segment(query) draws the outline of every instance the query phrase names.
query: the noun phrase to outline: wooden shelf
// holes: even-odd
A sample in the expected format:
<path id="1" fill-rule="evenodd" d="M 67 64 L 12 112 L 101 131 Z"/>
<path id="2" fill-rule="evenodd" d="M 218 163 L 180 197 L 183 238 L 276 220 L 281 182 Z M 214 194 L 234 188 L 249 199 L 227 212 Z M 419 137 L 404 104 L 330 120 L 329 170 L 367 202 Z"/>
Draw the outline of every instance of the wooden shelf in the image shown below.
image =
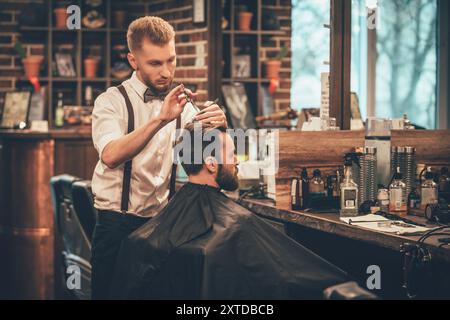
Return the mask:
<path id="1" fill-rule="evenodd" d="M 263 19 L 264 13 L 270 10 L 263 5 L 263 0 L 257 0 L 251 1 L 251 6 L 249 5 L 250 1 L 238 0 L 229 0 L 226 7 L 222 7 L 222 15 L 229 21 L 229 28 L 225 30 L 221 30 L 221 39 L 223 51 L 223 57 L 222 59 L 225 64 L 222 69 L 221 78 L 221 84 L 227 84 L 236 82 L 245 84 L 246 92 L 251 106 L 251 110 L 255 117 L 263 114 L 263 98 L 260 92 L 260 86 L 266 86 L 270 83 L 269 79 L 265 78 L 263 61 L 261 57 L 260 52 L 263 47 L 265 38 L 273 36 L 285 36 L 289 33 L 285 30 L 271 30 L 263 29 Z M 236 29 L 237 16 L 236 12 L 240 4 L 246 4 L 253 13 L 253 18 L 251 26 L 251 30 L 245 31 Z M 232 69 L 235 64 L 236 55 L 250 55 L 250 77 L 246 78 L 239 78 L 235 77 Z M 237 50 L 238 47 L 243 50 Z"/>
<path id="2" fill-rule="evenodd" d="M 47 26 L 20 26 L 19 29 L 19 31 L 23 32 L 38 31 L 48 31 L 49 29 L 49 27 Z"/>
<path id="3" fill-rule="evenodd" d="M 119 3 L 114 0 L 107 0 L 103 1 L 104 5 L 102 12 L 106 19 L 106 23 L 103 27 L 96 29 L 87 28 L 82 25 L 81 29 L 70 30 L 66 28 L 58 28 L 54 26 L 55 23 L 53 9 L 57 4 L 59 0 L 43 0 L 44 4 L 47 8 L 47 19 L 48 24 L 45 26 L 20 26 L 19 30 L 25 37 L 28 32 L 32 37 L 40 36 L 45 47 L 45 69 L 41 73 L 45 75 L 39 78 L 42 84 L 48 86 L 47 108 L 46 113 L 50 128 L 54 127 L 53 123 L 54 119 L 54 110 L 56 101 L 56 91 L 62 89 L 70 89 L 71 93 L 71 99 L 74 105 L 83 105 L 85 86 L 90 85 L 96 88 L 96 93 L 100 90 L 106 90 L 109 86 L 121 83 L 124 79 L 116 79 L 111 76 L 112 59 L 113 49 L 114 45 L 121 44 L 126 45 L 126 28 L 120 28 L 112 27 L 113 12 L 118 4 L 122 7 L 137 4 L 139 4 L 139 14 L 143 16 L 150 14 L 149 9 L 149 2 L 144 3 L 140 2 L 127 2 Z M 73 45 L 72 54 L 72 58 L 77 76 L 73 77 L 68 77 L 52 76 L 55 59 L 54 55 L 58 46 L 65 43 Z M 87 48 L 91 46 L 100 46 L 100 50 L 99 54 L 102 60 L 99 72 L 99 76 L 95 78 L 88 78 L 84 77 L 84 70 L 83 59 L 88 52 Z M 22 86 L 29 86 L 29 80 L 24 76 L 20 76 L 17 80 Z M 73 2 L 83 7 L 85 0 L 74 0 Z M 117 39 L 116 35 L 122 37 L 122 39 Z"/>
<path id="4" fill-rule="evenodd" d="M 248 31 L 234 30 L 225 30 L 221 33 L 228 35 L 232 34 L 237 35 L 262 35 L 277 36 L 281 36 L 286 35 L 286 32 L 281 30 L 252 30 Z"/>
<path id="5" fill-rule="evenodd" d="M 233 82 L 252 83 L 257 83 L 259 82 L 263 83 L 267 83 L 271 82 L 267 79 L 263 78 L 222 78 L 222 81 L 225 82 Z"/>

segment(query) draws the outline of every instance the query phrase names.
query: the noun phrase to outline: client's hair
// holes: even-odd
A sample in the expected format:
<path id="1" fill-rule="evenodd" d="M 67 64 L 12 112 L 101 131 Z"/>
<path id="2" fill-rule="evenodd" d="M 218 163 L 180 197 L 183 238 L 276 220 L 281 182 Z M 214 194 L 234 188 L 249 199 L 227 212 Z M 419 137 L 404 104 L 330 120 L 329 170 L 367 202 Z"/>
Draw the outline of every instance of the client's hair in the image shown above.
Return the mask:
<path id="1" fill-rule="evenodd" d="M 194 175 L 198 173 L 202 170 L 204 162 L 203 155 L 205 148 L 212 142 L 208 141 L 204 141 L 203 137 L 207 134 L 212 130 L 217 130 L 223 133 L 226 133 L 226 128 L 223 126 L 214 126 L 200 123 L 194 123 L 190 122 L 185 125 L 184 130 L 187 130 L 187 132 L 190 137 L 190 150 L 189 163 L 185 163 L 183 160 L 183 149 L 181 150 L 180 155 L 180 160 L 181 164 L 187 175 Z M 201 139 L 202 143 L 202 164 L 194 164 L 194 155 L 195 151 L 194 146 L 194 139 Z M 183 140 L 182 137 L 177 140 L 176 145 L 181 144 Z M 213 153 L 212 156 L 216 156 Z"/>

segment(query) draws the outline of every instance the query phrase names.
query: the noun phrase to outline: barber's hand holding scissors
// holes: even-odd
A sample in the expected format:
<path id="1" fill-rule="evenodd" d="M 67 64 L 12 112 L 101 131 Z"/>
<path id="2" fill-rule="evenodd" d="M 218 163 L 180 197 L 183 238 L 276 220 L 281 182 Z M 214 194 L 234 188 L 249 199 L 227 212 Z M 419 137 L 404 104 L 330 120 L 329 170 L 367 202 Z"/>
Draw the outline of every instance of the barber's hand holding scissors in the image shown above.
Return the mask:
<path id="1" fill-rule="evenodd" d="M 187 102 L 195 98 L 197 94 L 186 88 L 182 84 L 173 89 L 169 93 L 165 98 L 160 112 L 159 117 L 161 120 L 169 122 L 175 119 L 182 113 Z"/>
<path id="2" fill-rule="evenodd" d="M 217 100 L 213 102 L 211 101 L 207 101 L 201 111 L 194 117 L 194 121 L 198 121 L 207 124 L 209 124 L 216 127 L 223 126 L 227 129 L 227 123 L 226 116 L 224 112 L 217 103 L 219 101 Z"/>

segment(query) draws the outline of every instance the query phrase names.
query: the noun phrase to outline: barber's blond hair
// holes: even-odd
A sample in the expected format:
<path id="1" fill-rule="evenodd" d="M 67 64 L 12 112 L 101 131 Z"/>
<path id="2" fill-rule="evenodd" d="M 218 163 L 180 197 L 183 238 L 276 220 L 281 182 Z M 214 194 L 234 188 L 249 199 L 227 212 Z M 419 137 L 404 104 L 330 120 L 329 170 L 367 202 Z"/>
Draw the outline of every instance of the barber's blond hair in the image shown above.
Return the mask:
<path id="1" fill-rule="evenodd" d="M 127 33 L 127 42 L 130 53 L 141 48 L 144 38 L 149 40 L 153 44 L 161 46 L 166 44 L 173 40 L 175 36 L 175 32 L 172 26 L 166 21 L 159 17 L 153 16 L 145 16 L 135 20 L 129 25 Z"/>

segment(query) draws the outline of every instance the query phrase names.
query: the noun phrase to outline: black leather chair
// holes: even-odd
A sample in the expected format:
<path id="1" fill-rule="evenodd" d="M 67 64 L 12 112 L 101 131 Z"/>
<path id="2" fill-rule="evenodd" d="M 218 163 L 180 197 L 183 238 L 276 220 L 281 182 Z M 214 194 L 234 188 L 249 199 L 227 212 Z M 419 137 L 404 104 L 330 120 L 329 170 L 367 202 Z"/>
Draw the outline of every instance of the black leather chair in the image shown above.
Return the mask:
<path id="1" fill-rule="evenodd" d="M 91 233 L 86 231 L 75 208 L 73 193 L 73 184 L 82 180 L 76 177 L 68 175 L 62 175 L 60 176 L 52 177 L 50 181 L 55 218 L 55 225 L 62 239 L 62 247 L 59 253 L 61 261 L 61 265 L 56 268 L 61 270 L 60 275 L 62 278 L 62 284 L 64 292 L 72 298 L 79 299 L 90 299 L 90 291 L 91 267 L 90 263 L 91 251 Z M 80 289 L 68 289 L 66 283 L 71 274 L 66 272 L 70 266 L 77 266 L 81 273 L 81 285 Z M 83 205 L 77 204 L 77 207 L 83 208 Z M 82 222 L 86 220 L 83 214 Z"/>
<path id="2" fill-rule="evenodd" d="M 94 202 L 92 194 L 91 185 L 91 181 L 87 180 L 83 181 L 75 181 L 72 185 L 72 189 L 73 201 L 74 207 L 80 222 L 90 242 L 92 242 L 92 238 L 94 229 L 97 219 L 98 212 L 94 207 Z"/>

